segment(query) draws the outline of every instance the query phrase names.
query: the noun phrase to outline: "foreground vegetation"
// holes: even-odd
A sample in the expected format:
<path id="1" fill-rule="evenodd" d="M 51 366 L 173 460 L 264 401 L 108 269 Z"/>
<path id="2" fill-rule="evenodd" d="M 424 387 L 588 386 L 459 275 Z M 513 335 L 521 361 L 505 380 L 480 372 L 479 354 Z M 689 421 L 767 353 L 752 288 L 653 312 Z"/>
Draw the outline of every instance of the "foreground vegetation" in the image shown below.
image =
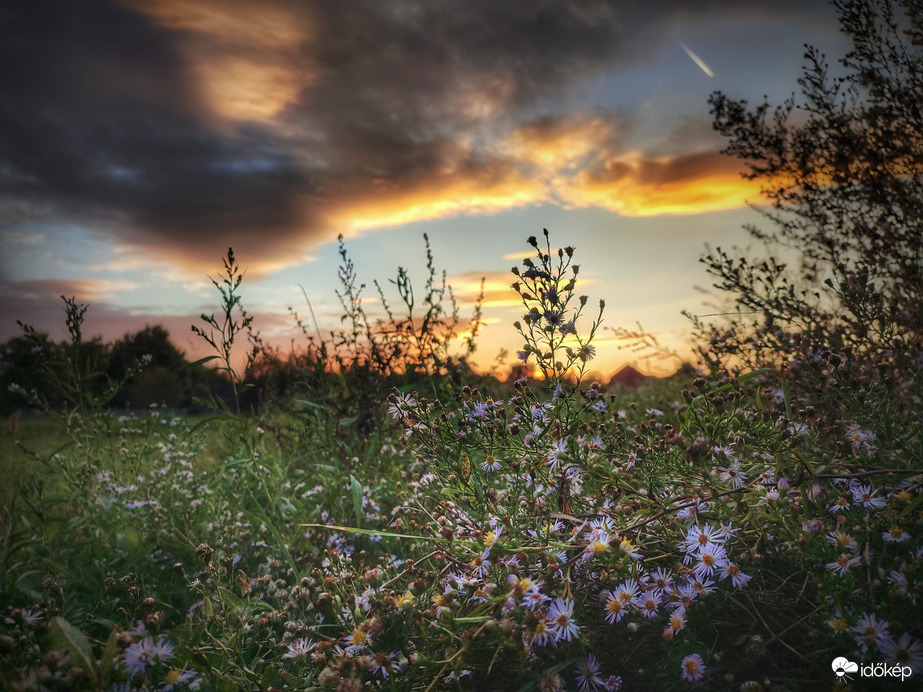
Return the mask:
<path id="1" fill-rule="evenodd" d="M 222 309 L 194 328 L 213 348 L 230 395 L 199 404 L 211 414 L 192 418 L 158 407 L 113 414 L 110 403 L 123 386 L 118 377 L 81 357 L 83 306 L 66 302 L 70 344 L 52 348 L 30 329 L 58 399 L 50 402 L 39 387 L 13 386 L 48 418 L 22 421 L 17 431 L 23 455 L 0 543 L 0 684 L 8 689 L 543 690 L 687 689 L 810 690 L 848 683 L 858 672 L 830 667 L 840 657 L 885 671 L 881 685 L 923 674 L 923 473 L 922 284 L 918 218 L 910 214 L 923 171 L 882 165 L 816 184 L 805 178 L 832 159 L 806 150 L 814 130 L 869 137 L 895 121 L 854 98 L 860 88 L 893 105 L 901 94 L 882 96 L 900 69 L 874 71 L 878 53 L 861 53 L 876 29 L 886 46 L 897 30 L 879 15 L 860 12 L 877 3 L 844 3 L 840 21 L 858 36 L 854 90 L 825 90 L 820 62 L 805 126 L 715 97 L 716 122 L 757 175 L 783 181 L 771 219 L 806 260 L 795 270 L 713 252 L 705 262 L 736 310 L 727 323 L 700 324 L 698 374 L 630 395 L 584 380 L 606 307 L 580 294 L 575 248 L 553 246 L 548 233 L 528 239 L 533 255 L 513 270 L 512 285 L 522 301 L 520 362 L 542 377 L 521 376 L 506 390 L 466 369 L 480 315 L 462 322 L 428 252 L 429 279 L 419 303 L 403 269 L 379 321 L 362 312 L 362 286 L 342 248 L 343 329 L 325 338 L 307 326 L 305 350 L 283 363 L 267 354 L 242 307 L 240 270 L 231 252 L 218 280 Z M 287 368 L 274 397 L 248 401 L 256 372 L 271 378 L 273 363 Z M 243 371 L 232 367 L 234 348 L 245 342 L 249 356 Z M 889 259 L 859 251 L 872 235 Z M 919 147 L 919 133 L 893 145 Z M 121 376 L 136 377 L 144 359 Z M 837 108 L 818 106 L 827 94 Z"/>
<path id="2" fill-rule="evenodd" d="M 921 440 L 870 410 L 866 421 L 830 420 L 793 400 L 782 374 L 766 367 L 727 383 L 701 377 L 658 407 L 643 394 L 616 397 L 582 380 L 603 306 L 588 320 L 589 300 L 574 293 L 573 248 L 553 249 L 547 241 L 514 274 L 526 311 L 518 325 L 525 342 L 519 356 L 546 374 L 534 382 L 523 376 L 504 397 L 433 371 L 411 391 L 394 390 L 367 429 L 308 398 L 290 409 L 242 416 L 231 411 L 195 422 L 156 408 L 115 417 L 104 409 L 75 409 L 57 423 L 64 444 L 33 456 L 42 466 L 24 477 L 5 522 L 3 640 L 4 684 L 10 688 L 217 689 L 532 689 L 712 686 L 809 688 L 830 678 L 829 661 L 840 655 L 920 669 L 923 652 L 913 614 L 921 594 L 920 478 L 910 459 L 919 458 Z"/>

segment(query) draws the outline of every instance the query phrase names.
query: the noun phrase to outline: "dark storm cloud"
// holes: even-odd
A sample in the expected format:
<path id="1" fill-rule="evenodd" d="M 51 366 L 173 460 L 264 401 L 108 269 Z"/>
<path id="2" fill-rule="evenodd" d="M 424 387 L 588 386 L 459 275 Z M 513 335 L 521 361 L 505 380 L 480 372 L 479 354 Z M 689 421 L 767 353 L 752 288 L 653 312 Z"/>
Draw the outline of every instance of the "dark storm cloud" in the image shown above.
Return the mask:
<path id="1" fill-rule="evenodd" d="M 51 205 L 54 212 L 104 226 L 117 233 L 177 242 L 190 251 L 213 248 L 211 234 L 230 235 L 259 228 L 269 231 L 291 228 L 298 217 L 291 200 L 308 186 L 305 175 L 272 139 L 243 127 L 233 138 L 215 132 L 202 114 L 203 107 L 173 46 L 177 36 L 129 10 L 94 2 L 22 3 L 5 7 L 0 16 L 0 63 L 16 68 L 0 70 L 0 154 L 3 196 L 21 202 L 26 199 L 39 208 Z M 4 226 L 16 221 L 7 217 Z"/>
<path id="2" fill-rule="evenodd" d="M 124 5 L 100 2 L 20 2 L 0 8 L 0 96 L 0 197 L 16 201 L 18 210 L 0 219 L 2 230 L 24 230 L 22 205 L 106 229 L 122 242 L 151 247 L 180 260 L 206 262 L 231 243 L 252 261 L 279 259 L 334 235 L 355 206 L 357 216 L 373 216 L 388 205 L 415 204 L 419 219 L 446 209 L 445 201 L 470 195 L 472 204 L 489 208 L 539 199 L 513 164 L 497 152 L 491 140 L 520 124 L 565 109 L 568 90 L 594 75 L 645 59 L 665 39 L 667 26 L 704 14 L 748 11 L 746 3 L 557 2 L 551 1 L 426 3 L 407 1 L 242 3 L 230 0 L 153 0 Z M 273 20 L 265 26 L 254 20 L 258 13 Z"/>

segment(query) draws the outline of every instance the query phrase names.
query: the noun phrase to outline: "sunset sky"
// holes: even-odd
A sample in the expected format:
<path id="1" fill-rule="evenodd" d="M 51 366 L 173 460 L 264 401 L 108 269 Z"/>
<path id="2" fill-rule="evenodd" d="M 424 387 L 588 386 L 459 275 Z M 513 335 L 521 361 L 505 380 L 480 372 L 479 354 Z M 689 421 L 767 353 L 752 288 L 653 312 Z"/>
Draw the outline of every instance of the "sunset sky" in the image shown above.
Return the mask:
<path id="1" fill-rule="evenodd" d="M 706 313 L 698 287 L 710 284 L 698 260 L 706 244 L 727 246 L 748 241 L 741 224 L 760 220 L 744 201 L 758 201 L 758 190 L 739 177 L 740 164 L 719 154 L 723 142 L 712 131 L 706 98 L 715 89 L 749 101 L 779 103 L 795 90 L 806 41 L 836 59 L 846 49 L 833 9 L 824 2 L 770 0 L 622 2 L 483 1 L 127 0 L 121 2 L 12 0 L 0 10 L 0 341 L 18 333 L 17 318 L 63 338 L 62 293 L 90 303 L 85 332 L 113 339 L 151 324 L 164 324 L 189 355 L 205 355 L 188 329 L 200 313 L 217 309 L 217 296 L 210 282 L 230 244 L 247 272 L 243 299 L 265 337 L 284 346 L 297 332 L 287 307 L 307 312 L 299 284 L 304 286 L 322 328 L 337 326 L 336 237 L 344 234 L 362 281 L 387 283 L 401 264 L 422 280 L 427 232 L 439 267 L 445 268 L 467 315 L 481 275 L 487 278 L 488 298 L 477 360 L 483 364 L 522 345 L 509 324 L 518 316 L 509 270 L 526 249 L 525 239 L 547 226 L 556 245 L 574 245 L 586 294 L 607 300 L 607 326 L 642 324 L 665 344 L 688 354 L 683 308 Z M 634 358 L 603 333 L 596 368 L 608 373 Z"/>

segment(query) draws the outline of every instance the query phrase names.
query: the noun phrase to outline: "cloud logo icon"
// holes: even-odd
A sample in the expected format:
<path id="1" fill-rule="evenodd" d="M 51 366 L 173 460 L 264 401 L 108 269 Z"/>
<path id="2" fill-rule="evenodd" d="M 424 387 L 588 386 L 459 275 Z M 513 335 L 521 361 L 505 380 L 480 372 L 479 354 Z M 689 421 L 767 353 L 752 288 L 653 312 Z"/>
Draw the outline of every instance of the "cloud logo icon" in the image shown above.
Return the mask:
<path id="1" fill-rule="evenodd" d="M 849 673 L 854 673 L 858 672 L 859 668 L 858 664 L 850 661 L 844 657 L 838 657 L 833 660 L 831 666 L 836 676 L 840 678 L 844 677 Z"/>

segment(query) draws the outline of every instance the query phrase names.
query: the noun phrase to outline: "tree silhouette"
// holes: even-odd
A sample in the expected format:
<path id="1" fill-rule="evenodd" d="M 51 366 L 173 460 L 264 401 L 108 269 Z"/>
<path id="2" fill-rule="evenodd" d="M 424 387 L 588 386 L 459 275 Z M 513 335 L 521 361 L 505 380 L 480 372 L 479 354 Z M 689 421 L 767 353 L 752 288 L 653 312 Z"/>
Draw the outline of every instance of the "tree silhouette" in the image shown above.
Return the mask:
<path id="1" fill-rule="evenodd" d="M 813 398 L 822 398 L 824 379 L 834 371 L 860 389 L 883 385 L 907 401 L 919 399 L 920 354 L 923 350 L 923 50 L 923 2 L 912 0 L 896 3 L 880 0 L 833 1 L 842 30 L 853 43 L 835 71 L 815 48 L 807 46 L 802 77 L 797 81 L 801 92 L 775 108 L 765 102 L 755 108 L 717 91 L 710 99 L 715 129 L 729 140 L 725 152 L 746 162 L 746 178 L 760 181 L 768 204 L 759 209 L 772 228 L 748 227 L 752 236 L 766 245 L 768 258 L 754 259 L 717 248 L 702 258 L 718 290 L 734 304 L 735 312 L 723 323 L 696 322 L 704 341 L 699 355 L 711 370 L 736 372 L 760 366 L 779 367 L 814 391 Z M 797 257 L 790 267 L 782 258 Z M 882 367 L 890 374 L 882 383 Z"/>

